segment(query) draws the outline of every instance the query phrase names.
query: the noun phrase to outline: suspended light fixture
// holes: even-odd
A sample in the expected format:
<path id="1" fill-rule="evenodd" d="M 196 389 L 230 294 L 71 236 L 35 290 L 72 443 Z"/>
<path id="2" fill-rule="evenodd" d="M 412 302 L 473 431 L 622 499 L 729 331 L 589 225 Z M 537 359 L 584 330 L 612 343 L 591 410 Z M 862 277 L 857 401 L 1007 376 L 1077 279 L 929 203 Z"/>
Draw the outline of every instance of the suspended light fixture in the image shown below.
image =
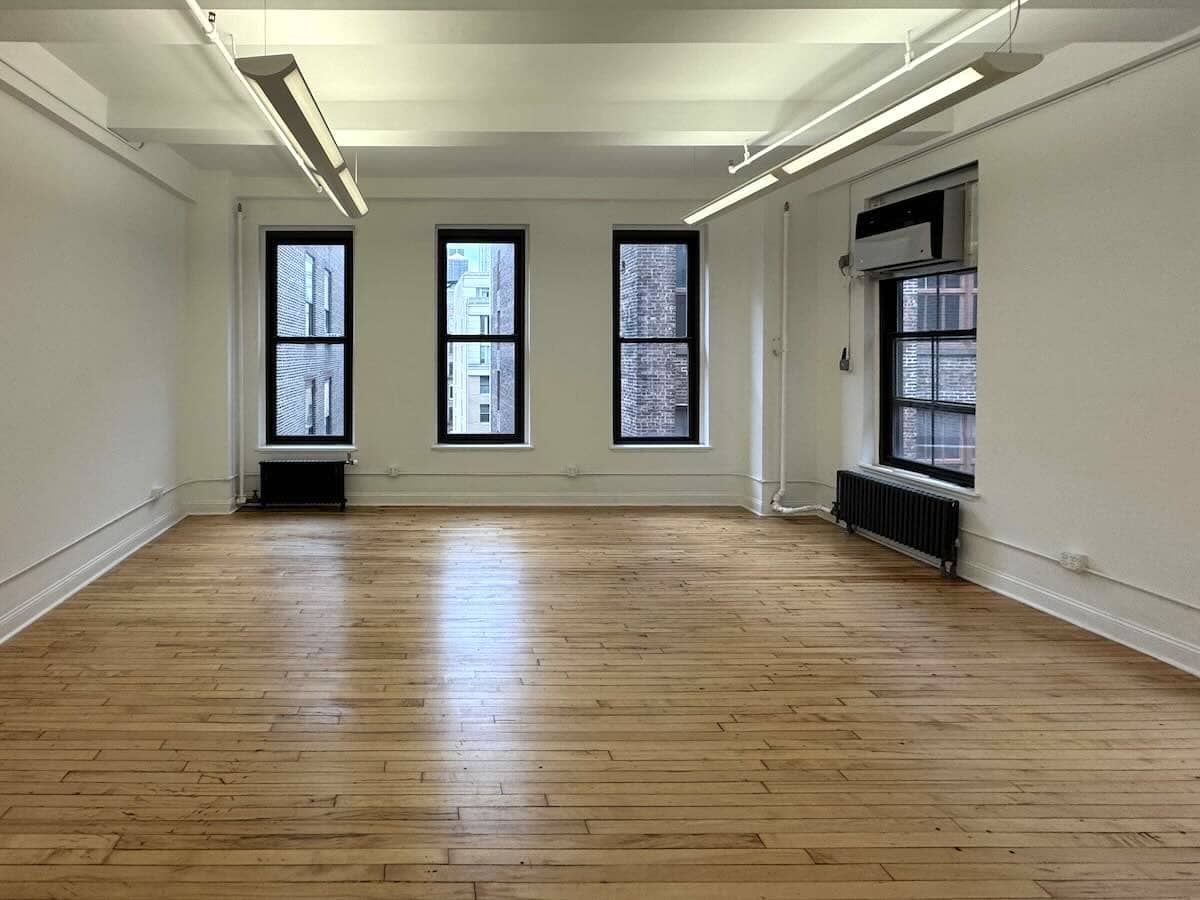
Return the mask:
<path id="1" fill-rule="evenodd" d="M 317 105 L 292 56 L 267 56 L 236 59 L 230 47 L 226 45 L 216 27 L 216 13 L 203 11 L 195 0 L 183 0 L 184 5 L 206 37 L 218 51 L 223 61 L 266 118 L 279 140 L 289 152 L 304 175 L 316 189 L 324 191 L 345 216 L 357 218 L 367 213 L 367 206 Z M 292 76 L 282 88 L 272 82 L 271 93 L 280 97 L 280 107 L 263 86 L 272 81 L 278 66 L 258 65 L 255 60 L 291 60 L 291 65 L 278 72 L 281 82 Z"/>
<path id="2" fill-rule="evenodd" d="M 275 117 L 290 143 L 298 152 L 330 197 L 344 214 L 352 218 L 362 217 L 367 211 L 367 205 L 323 116 L 292 54 L 276 54 L 266 56 L 240 57 L 236 60 L 237 68 Z"/>
<path id="3" fill-rule="evenodd" d="M 712 201 L 684 218 L 685 223 L 695 224 L 742 203 L 766 189 L 793 179 L 851 154 L 1036 66 L 1043 58 L 1041 54 L 992 52 L 984 54 L 972 63 L 914 93 L 824 142 L 802 152 L 775 169 Z"/>

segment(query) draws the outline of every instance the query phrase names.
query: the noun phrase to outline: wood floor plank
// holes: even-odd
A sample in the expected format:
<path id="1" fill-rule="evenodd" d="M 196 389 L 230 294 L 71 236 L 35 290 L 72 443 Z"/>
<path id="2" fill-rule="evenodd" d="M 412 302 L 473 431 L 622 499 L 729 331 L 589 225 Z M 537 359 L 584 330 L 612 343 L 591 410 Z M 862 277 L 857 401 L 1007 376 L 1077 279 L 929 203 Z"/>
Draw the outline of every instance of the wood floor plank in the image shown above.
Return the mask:
<path id="1" fill-rule="evenodd" d="M 186 519 L 0 647 L 0 898 L 120 900 L 909 900 L 921 898 L 1200 897 L 1200 695 L 1195 678 L 818 521 L 761 519 L 739 511 L 703 509 L 392 509 L 327 512 L 256 512 Z"/>

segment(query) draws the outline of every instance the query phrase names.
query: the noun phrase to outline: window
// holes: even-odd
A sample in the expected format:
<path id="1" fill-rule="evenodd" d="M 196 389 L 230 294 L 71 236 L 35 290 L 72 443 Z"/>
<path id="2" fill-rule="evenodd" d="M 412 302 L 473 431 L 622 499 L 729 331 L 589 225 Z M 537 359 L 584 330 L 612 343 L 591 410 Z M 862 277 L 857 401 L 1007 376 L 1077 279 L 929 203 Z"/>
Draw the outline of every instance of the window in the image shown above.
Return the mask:
<path id="1" fill-rule="evenodd" d="M 266 236 L 265 282 L 266 294 L 266 437 L 269 444 L 349 443 L 351 438 L 352 308 L 352 239 L 350 231 L 311 232 L 269 231 Z M 318 268 L 321 272 L 324 334 L 316 335 L 314 312 Z"/>
<path id="2" fill-rule="evenodd" d="M 323 290 L 322 294 L 324 317 L 324 333 L 327 335 L 332 334 L 334 330 L 333 320 L 332 281 L 332 272 L 327 268 L 323 270 Z"/>
<path id="3" fill-rule="evenodd" d="M 880 459 L 885 464 L 918 472 L 965 486 L 975 485 L 976 360 L 978 277 L 974 270 L 944 275 L 888 280 L 880 283 L 881 347 Z"/>
<path id="4" fill-rule="evenodd" d="M 523 443 L 525 439 L 524 337 L 526 236 L 524 231 L 492 229 L 439 229 L 437 242 L 438 320 L 437 370 L 438 443 Z M 471 416 L 469 379 L 475 379 L 479 395 L 489 399 L 477 407 L 478 416 Z M 458 416 L 454 415 L 454 398 L 459 398 Z"/>
<path id="5" fill-rule="evenodd" d="M 315 335 L 315 304 L 314 300 L 315 282 L 315 259 L 306 252 L 304 262 L 304 328 L 303 335 L 310 336 Z"/>
<path id="6" fill-rule="evenodd" d="M 613 258 L 614 329 L 613 336 L 613 434 L 615 443 L 698 443 L 700 430 L 698 413 L 700 350 L 699 233 L 680 231 L 618 231 L 614 233 Z"/>
<path id="7" fill-rule="evenodd" d="M 315 417 L 316 395 L 316 380 L 310 379 L 306 382 L 305 399 L 305 428 L 306 434 L 312 435 L 316 434 Z"/>

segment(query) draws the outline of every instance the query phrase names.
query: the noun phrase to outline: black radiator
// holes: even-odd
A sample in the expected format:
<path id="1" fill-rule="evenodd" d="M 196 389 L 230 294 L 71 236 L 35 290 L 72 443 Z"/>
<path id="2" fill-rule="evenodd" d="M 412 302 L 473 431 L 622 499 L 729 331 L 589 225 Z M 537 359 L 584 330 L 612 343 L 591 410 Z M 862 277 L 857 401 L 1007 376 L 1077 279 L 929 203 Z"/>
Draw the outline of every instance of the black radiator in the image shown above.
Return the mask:
<path id="1" fill-rule="evenodd" d="M 846 523 L 849 532 L 859 528 L 941 560 L 941 566 L 952 574 L 957 562 L 959 527 L 959 502 L 881 481 L 851 471 L 839 470 L 837 474 L 837 498 L 832 508 L 835 519 Z"/>
<path id="2" fill-rule="evenodd" d="M 346 504 L 344 481 L 345 461 L 311 460 L 274 460 L 260 462 L 260 476 L 259 497 L 261 505 L 337 505 L 344 511 Z"/>

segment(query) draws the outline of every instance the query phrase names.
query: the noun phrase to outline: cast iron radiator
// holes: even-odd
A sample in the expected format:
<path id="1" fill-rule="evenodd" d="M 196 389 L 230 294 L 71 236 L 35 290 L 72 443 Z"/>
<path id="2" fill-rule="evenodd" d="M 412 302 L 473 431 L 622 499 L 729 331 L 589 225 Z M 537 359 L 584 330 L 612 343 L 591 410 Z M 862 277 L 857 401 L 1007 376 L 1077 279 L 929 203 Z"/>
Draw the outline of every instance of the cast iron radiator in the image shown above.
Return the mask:
<path id="1" fill-rule="evenodd" d="M 957 560 L 959 525 L 959 502 L 873 479 L 855 472 L 840 470 L 837 474 L 837 498 L 832 507 L 833 517 L 846 523 L 849 533 L 859 528 L 941 560 L 945 572 L 953 573 Z"/>
<path id="2" fill-rule="evenodd" d="M 337 505 L 344 511 L 346 504 L 344 481 L 345 460 L 272 460 L 260 462 L 260 483 L 259 492 L 261 505 Z"/>

